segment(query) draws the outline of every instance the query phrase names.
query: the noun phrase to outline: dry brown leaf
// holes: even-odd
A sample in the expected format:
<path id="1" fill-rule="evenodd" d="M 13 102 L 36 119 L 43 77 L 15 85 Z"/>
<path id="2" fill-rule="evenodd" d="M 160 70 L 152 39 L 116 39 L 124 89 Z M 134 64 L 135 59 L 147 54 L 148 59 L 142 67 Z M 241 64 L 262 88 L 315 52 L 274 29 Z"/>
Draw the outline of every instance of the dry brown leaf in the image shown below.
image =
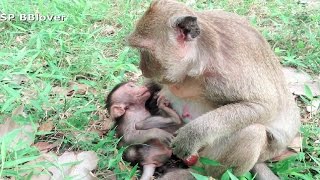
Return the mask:
<path id="1" fill-rule="evenodd" d="M 47 152 L 51 149 L 55 148 L 55 147 L 58 145 L 54 143 L 52 144 L 51 144 L 47 142 L 39 142 L 35 144 L 34 145 L 32 145 L 36 147 L 40 150 L 38 151 Z"/>
<path id="2" fill-rule="evenodd" d="M 138 81 L 142 76 L 142 72 L 138 71 L 139 72 L 126 72 L 125 75 L 125 79 L 129 79 L 127 80 L 135 82 Z"/>
<path id="3" fill-rule="evenodd" d="M 17 142 L 22 141 L 26 144 L 32 145 L 31 144 L 33 143 L 34 139 L 33 135 L 35 132 L 36 127 L 35 127 L 31 125 L 20 125 L 16 123 L 10 118 L 6 118 L 4 122 L 4 124 L 0 124 L 0 137 L 2 137 L 8 133 L 14 130 L 20 129 L 19 132 L 16 137 L 15 140 L 6 144 L 7 148 L 14 148 L 17 143 Z"/>
<path id="4" fill-rule="evenodd" d="M 93 94 L 97 94 L 97 91 L 93 88 L 92 88 L 89 86 L 85 84 L 81 84 L 76 82 L 69 82 L 68 84 L 70 88 L 69 89 L 69 96 L 74 94 L 72 93 L 74 93 L 82 95 L 87 94 L 85 93 L 89 92 Z"/>
<path id="5" fill-rule="evenodd" d="M 307 115 L 301 118 L 301 122 L 306 123 L 310 122 L 311 118 L 311 116 L 309 115 Z"/>
<path id="6" fill-rule="evenodd" d="M 7 148 L 14 148 L 17 143 L 17 142 L 22 141 L 27 144 L 31 145 L 33 143 L 34 139 L 34 135 L 37 124 L 29 125 L 31 124 L 21 125 L 17 124 L 16 122 L 12 120 L 13 119 L 9 117 L 5 118 L 5 119 L 3 124 L 0 124 L 0 138 L 4 136 L 11 131 L 19 129 L 19 131 L 14 141 L 6 143 Z M 25 115 L 24 111 L 23 113 L 24 106 L 22 105 L 12 111 L 12 116 L 14 116 Z"/>
<path id="7" fill-rule="evenodd" d="M 116 175 L 113 171 L 107 170 L 105 172 L 100 175 L 103 176 L 103 179 L 112 180 L 118 180 L 116 179 Z"/>
<path id="8" fill-rule="evenodd" d="M 118 164 L 121 171 L 127 170 L 127 166 L 122 162 L 119 162 Z"/>
<path id="9" fill-rule="evenodd" d="M 95 114 L 97 114 L 99 117 L 99 121 L 91 120 L 89 129 L 87 131 L 96 132 L 101 136 L 106 133 L 113 127 L 115 122 L 110 119 L 106 109 L 100 108 L 98 106 L 98 109 Z"/>
<path id="10" fill-rule="evenodd" d="M 16 36 L 15 41 L 20 44 L 24 43 L 25 41 L 28 37 L 28 35 L 23 35 L 19 36 Z"/>
<path id="11" fill-rule="evenodd" d="M 29 79 L 26 75 L 20 74 L 13 74 L 11 75 L 7 76 L 9 77 L 4 77 L 2 80 L 2 81 L 11 83 L 15 84 L 19 84 L 20 85 L 25 83 L 29 81 Z"/>
<path id="12" fill-rule="evenodd" d="M 297 70 L 293 68 L 289 68 L 287 67 L 282 69 L 290 90 L 293 94 L 298 95 L 305 95 L 304 86 L 307 85 L 309 86 L 314 96 L 319 96 L 320 94 L 320 84 L 319 80 L 313 80 L 311 76 L 306 73 Z"/>
<path id="13" fill-rule="evenodd" d="M 22 94 L 21 100 L 23 103 L 28 104 L 29 104 L 30 100 L 35 99 L 36 99 L 37 96 L 38 98 L 38 93 L 37 91 L 32 89 L 25 88 L 21 90 L 21 96 Z"/>
<path id="14" fill-rule="evenodd" d="M 299 133 L 293 140 L 289 146 L 287 146 L 297 152 L 300 152 L 302 148 L 302 139 L 303 139 L 301 135 Z"/>
<path id="15" fill-rule="evenodd" d="M 67 96 L 68 95 L 70 90 L 69 89 L 69 88 L 62 87 L 56 86 L 54 87 L 53 87 L 51 91 L 53 93 L 51 94 L 58 95 L 62 95 Z"/>
<path id="16" fill-rule="evenodd" d="M 113 35 L 115 32 L 115 28 L 113 26 L 107 25 L 104 27 L 103 26 L 103 30 L 99 33 L 101 33 L 101 35 L 106 36 Z"/>
<path id="17" fill-rule="evenodd" d="M 23 110 L 24 110 L 24 105 L 21 105 L 19 106 L 15 109 L 13 110 L 11 114 L 13 115 L 11 116 L 16 116 L 20 115 L 25 117 L 25 114 Z"/>
<path id="18" fill-rule="evenodd" d="M 53 122 L 52 121 L 48 121 L 40 125 L 39 130 L 40 131 L 47 131 L 45 132 L 51 131 L 54 127 Z"/>
<path id="19" fill-rule="evenodd" d="M 274 162 L 277 162 L 287 158 L 296 154 L 298 153 L 292 151 L 286 150 L 284 151 L 279 155 L 271 159 L 273 160 L 270 161 Z"/>
<path id="20" fill-rule="evenodd" d="M 276 162 L 287 158 L 291 156 L 296 154 L 301 151 L 302 147 L 302 138 L 300 134 L 298 134 L 293 140 L 289 146 L 288 145 L 288 149 L 285 150 L 277 156 L 273 158 L 272 159 L 273 162 Z"/>

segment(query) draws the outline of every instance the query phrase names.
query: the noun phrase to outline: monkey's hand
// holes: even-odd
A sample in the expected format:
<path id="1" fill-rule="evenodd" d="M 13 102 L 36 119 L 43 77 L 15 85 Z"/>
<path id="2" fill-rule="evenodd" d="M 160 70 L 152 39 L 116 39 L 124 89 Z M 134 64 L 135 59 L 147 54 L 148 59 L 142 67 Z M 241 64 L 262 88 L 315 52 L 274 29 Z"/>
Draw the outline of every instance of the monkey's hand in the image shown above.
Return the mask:
<path id="1" fill-rule="evenodd" d="M 169 99 L 168 101 L 165 97 L 165 96 L 158 94 L 157 104 L 159 108 L 163 109 L 163 108 L 171 106 L 170 105 Z"/>
<path id="2" fill-rule="evenodd" d="M 161 140 L 159 141 L 169 146 L 171 142 L 174 137 L 173 134 L 172 134 L 161 129 L 158 129 L 162 131 L 158 131 L 157 134 L 157 139 Z"/>
<path id="3" fill-rule="evenodd" d="M 198 130 L 192 128 L 194 127 L 190 126 L 191 123 L 185 126 L 180 128 L 177 132 L 177 135 L 173 140 L 171 144 L 171 148 L 173 149 L 173 154 L 174 154 L 180 158 L 183 159 L 185 159 L 191 155 L 196 154 L 201 147 L 200 141 L 201 142 L 203 142 L 203 140 L 199 139 Z"/>

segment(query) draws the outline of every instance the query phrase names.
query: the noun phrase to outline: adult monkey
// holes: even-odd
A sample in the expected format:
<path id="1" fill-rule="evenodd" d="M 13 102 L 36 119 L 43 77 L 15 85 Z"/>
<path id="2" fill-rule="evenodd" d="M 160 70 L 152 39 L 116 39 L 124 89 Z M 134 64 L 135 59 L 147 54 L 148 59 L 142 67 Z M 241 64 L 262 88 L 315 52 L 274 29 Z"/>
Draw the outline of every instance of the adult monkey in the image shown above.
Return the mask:
<path id="1" fill-rule="evenodd" d="M 137 23 L 135 31 L 128 38 L 129 45 L 140 50 L 140 67 L 144 76 L 163 84 L 164 88 L 163 93 L 171 102 L 173 108 L 185 119 L 192 121 L 180 129 L 172 144 L 174 154 L 183 159 L 198 152 L 200 156 L 205 156 L 219 161 L 225 166 L 217 167 L 205 167 L 208 174 L 217 178 L 229 167 L 233 167 L 235 175 L 239 175 L 253 168 L 258 173 L 257 178 L 262 179 L 278 179 L 262 162 L 276 156 L 292 141 L 300 126 L 298 109 L 286 86 L 279 61 L 264 38 L 243 18 L 238 15 L 217 10 L 213 11 L 195 12 L 181 3 L 168 0 L 155 0 Z M 164 179 L 173 179 L 176 173 L 168 173 Z M 186 96 L 182 95 L 187 90 Z M 179 175 L 180 179 L 186 179 Z"/>

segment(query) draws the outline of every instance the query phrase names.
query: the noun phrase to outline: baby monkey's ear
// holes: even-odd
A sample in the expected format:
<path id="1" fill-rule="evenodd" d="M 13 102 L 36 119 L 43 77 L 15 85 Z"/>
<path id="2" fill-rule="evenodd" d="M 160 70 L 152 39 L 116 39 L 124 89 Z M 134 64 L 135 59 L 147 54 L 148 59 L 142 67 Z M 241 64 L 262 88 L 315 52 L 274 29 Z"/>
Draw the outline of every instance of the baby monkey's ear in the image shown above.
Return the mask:
<path id="1" fill-rule="evenodd" d="M 125 114 L 126 109 L 126 105 L 124 104 L 122 104 L 118 103 L 120 104 L 113 104 L 110 109 L 110 115 L 112 119 L 115 119 Z"/>

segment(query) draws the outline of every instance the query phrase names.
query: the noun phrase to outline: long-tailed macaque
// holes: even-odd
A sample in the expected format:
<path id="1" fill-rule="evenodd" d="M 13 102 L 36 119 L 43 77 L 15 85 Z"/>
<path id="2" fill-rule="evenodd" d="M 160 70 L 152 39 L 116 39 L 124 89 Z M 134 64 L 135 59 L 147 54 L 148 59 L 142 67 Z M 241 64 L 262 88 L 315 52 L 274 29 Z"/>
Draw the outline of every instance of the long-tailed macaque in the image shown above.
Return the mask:
<path id="1" fill-rule="evenodd" d="M 198 12 L 189 8 L 182 3 L 170 0 L 154 0 L 148 9 L 138 21 L 134 31 L 129 35 L 128 40 L 129 45 L 136 48 L 140 51 L 140 68 L 144 76 L 164 85 L 161 94 L 169 100 L 173 107 L 187 124 L 178 130 L 178 134 L 173 140 L 171 144 L 174 154 L 183 159 L 195 153 L 221 162 L 223 166 L 215 167 L 205 166 L 207 174 L 217 178 L 228 168 L 233 167 L 235 175 L 240 175 L 254 168 L 260 179 L 278 179 L 263 162 L 277 155 L 291 142 L 298 131 L 300 125 L 298 109 L 286 86 L 279 61 L 262 35 L 256 30 L 243 18 L 235 14 L 217 10 Z M 164 179 L 176 179 L 165 174 Z M 185 96 L 183 92 L 187 92 Z"/>
<path id="2" fill-rule="evenodd" d="M 169 105 L 165 99 L 161 98 L 153 98 L 156 89 L 154 85 L 149 87 L 143 86 L 140 87 L 131 82 L 127 82 L 116 85 L 106 98 L 106 106 L 110 114 L 112 119 L 116 121 L 116 133 L 118 137 L 122 137 L 120 144 L 122 146 L 124 145 L 129 147 L 125 153 L 124 156 L 127 161 L 134 163 L 138 163 L 143 166 L 143 173 L 140 180 L 150 180 L 154 173 L 156 167 L 162 166 L 172 155 L 172 151 L 169 146 L 170 141 L 173 137 L 172 133 L 179 128 L 181 120 L 177 113 L 169 107 Z M 157 108 L 166 114 L 161 116 L 157 115 L 152 115 L 151 112 L 158 113 Z M 156 100 L 157 106 L 152 102 L 152 101 Z"/>

